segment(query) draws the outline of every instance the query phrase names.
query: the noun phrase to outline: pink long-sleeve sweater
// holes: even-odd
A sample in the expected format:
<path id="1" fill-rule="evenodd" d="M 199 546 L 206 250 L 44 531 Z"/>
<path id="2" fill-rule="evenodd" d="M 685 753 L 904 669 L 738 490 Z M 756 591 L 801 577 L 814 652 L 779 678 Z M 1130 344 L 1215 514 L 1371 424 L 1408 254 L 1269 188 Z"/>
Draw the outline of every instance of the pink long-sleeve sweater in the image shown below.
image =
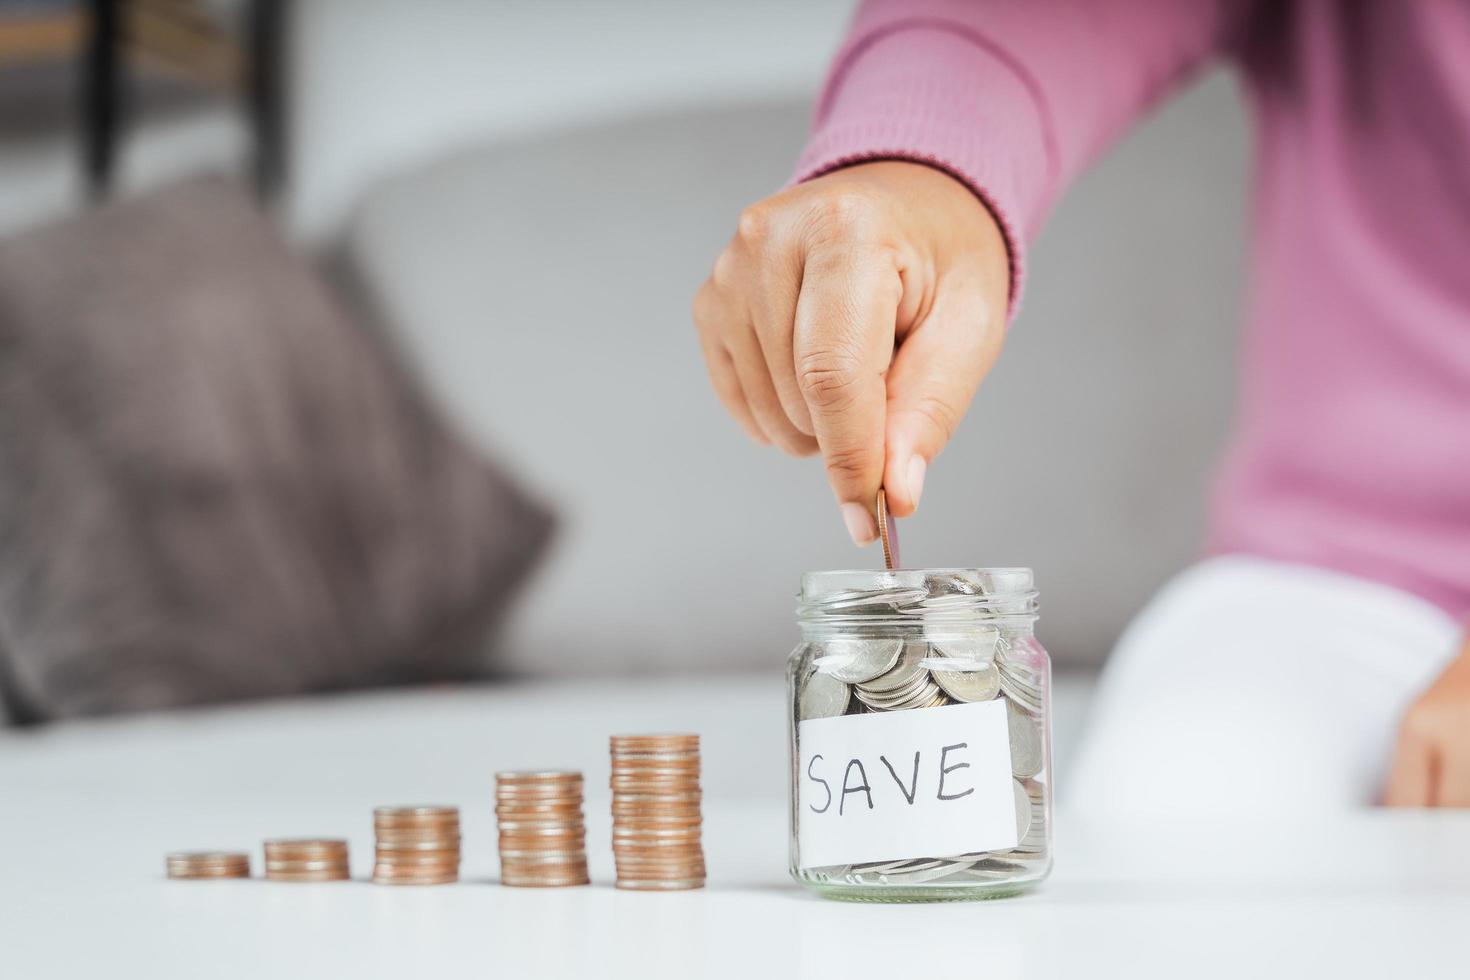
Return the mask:
<path id="1" fill-rule="evenodd" d="M 1470 617 L 1470 3 L 1465 0 L 1234 2 L 1230 0 L 872 0 L 863 6 L 832 68 L 798 172 L 800 180 L 869 158 L 908 158 L 936 164 L 968 183 L 997 216 L 1007 236 L 1018 285 L 1029 241 L 1059 193 L 1115 136 L 1210 58 L 1228 58 L 1242 73 L 1256 131 L 1251 287 L 1236 428 L 1215 490 L 1208 546 L 1213 552 L 1242 552 L 1338 570 L 1413 591 L 1462 618 Z"/>

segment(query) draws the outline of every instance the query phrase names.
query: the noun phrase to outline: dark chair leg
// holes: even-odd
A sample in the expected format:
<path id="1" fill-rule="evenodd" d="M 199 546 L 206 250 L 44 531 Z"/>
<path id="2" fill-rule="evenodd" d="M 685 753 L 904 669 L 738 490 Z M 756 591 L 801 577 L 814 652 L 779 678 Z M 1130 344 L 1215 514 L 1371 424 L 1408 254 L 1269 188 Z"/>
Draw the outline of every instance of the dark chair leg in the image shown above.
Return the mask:
<path id="1" fill-rule="evenodd" d="M 121 28 L 122 0 L 88 0 L 91 20 L 82 63 L 81 106 L 83 165 L 89 192 L 94 200 L 104 198 L 111 189 L 118 136 L 124 110 L 124 96 L 122 80 Z"/>
<path id="2" fill-rule="evenodd" d="M 247 13 L 248 75 L 246 86 L 246 101 L 255 143 L 253 174 L 257 193 L 263 201 L 270 201 L 279 190 L 285 177 L 286 131 L 284 113 L 287 12 L 285 0 L 251 0 Z"/>

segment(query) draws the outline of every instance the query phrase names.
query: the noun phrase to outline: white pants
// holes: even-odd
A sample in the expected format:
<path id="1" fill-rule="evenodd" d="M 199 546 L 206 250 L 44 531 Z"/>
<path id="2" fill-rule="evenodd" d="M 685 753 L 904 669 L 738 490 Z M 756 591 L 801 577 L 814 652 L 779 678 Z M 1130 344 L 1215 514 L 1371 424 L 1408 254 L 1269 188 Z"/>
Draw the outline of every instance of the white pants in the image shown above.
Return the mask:
<path id="1" fill-rule="evenodd" d="M 1072 771 L 1062 773 L 1062 803 L 1073 812 L 1100 815 L 1275 814 L 1370 804 L 1379 797 L 1402 711 L 1434 679 L 1462 642 L 1458 624 L 1442 610 L 1396 589 L 1319 569 L 1243 557 L 1223 557 L 1200 563 L 1168 584 L 1127 629 L 1106 667 Z"/>

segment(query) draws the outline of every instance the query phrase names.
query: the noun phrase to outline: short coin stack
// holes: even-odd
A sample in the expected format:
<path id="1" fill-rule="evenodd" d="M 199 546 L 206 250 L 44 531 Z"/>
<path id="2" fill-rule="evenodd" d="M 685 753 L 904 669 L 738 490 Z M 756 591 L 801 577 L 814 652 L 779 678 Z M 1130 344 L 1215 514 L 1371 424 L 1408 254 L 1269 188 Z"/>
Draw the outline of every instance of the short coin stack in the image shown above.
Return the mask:
<path id="1" fill-rule="evenodd" d="M 347 841 L 339 839 L 278 839 L 264 841 L 265 867 L 266 879 L 297 882 L 345 880 L 350 877 Z"/>
<path id="2" fill-rule="evenodd" d="M 166 877 L 173 879 L 203 879 L 248 878 L 250 874 L 249 855 L 242 852 L 176 852 L 166 855 Z"/>
<path id="3" fill-rule="evenodd" d="M 613 736 L 611 740 L 613 840 L 618 888 L 637 890 L 678 890 L 704 887 L 705 869 L 701 837 L 701 804 L 699 736 L 694 734 Z"/>
<path id="4" fill-rule="evenodd" d="M 373 812 L 377 852 L 372 881 L 381 884 L 440 884 L 458 881 L 460 858 L 460 824 L 458 807 L 445 806 L 412 806 L 408 807 L 379 807 Z"/>
<path id="5" fill-rule="evenodd" d="M 496 802 L 502 885 L 525 887 L 552 887 L 589 884 L 583 812 L 583 778 L 581 772 L 563 771 L 497 772 Z"/>

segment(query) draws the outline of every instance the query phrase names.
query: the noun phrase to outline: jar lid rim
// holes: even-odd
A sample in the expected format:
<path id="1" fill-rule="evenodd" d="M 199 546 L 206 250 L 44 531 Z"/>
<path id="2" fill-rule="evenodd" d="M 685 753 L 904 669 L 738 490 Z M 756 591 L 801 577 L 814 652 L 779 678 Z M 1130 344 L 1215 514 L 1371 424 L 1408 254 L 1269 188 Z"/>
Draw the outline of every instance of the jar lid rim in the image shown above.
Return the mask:
<path id="1" fill-rule="evenodd" d="M 924 587 L 929 579 L 948 578 L 965 582 L 978 588 L 980 594 L 998 595 L 1029 591 L 1036 587 L 1032 568 L 1021 566 L 968 567 L 953 566 L 949 567 L 882 569 L 843 569 L 808 571 L 802 575 L 800 595 L 807 600 L 818 594 L 857 588 L 891 589 Z"/>

